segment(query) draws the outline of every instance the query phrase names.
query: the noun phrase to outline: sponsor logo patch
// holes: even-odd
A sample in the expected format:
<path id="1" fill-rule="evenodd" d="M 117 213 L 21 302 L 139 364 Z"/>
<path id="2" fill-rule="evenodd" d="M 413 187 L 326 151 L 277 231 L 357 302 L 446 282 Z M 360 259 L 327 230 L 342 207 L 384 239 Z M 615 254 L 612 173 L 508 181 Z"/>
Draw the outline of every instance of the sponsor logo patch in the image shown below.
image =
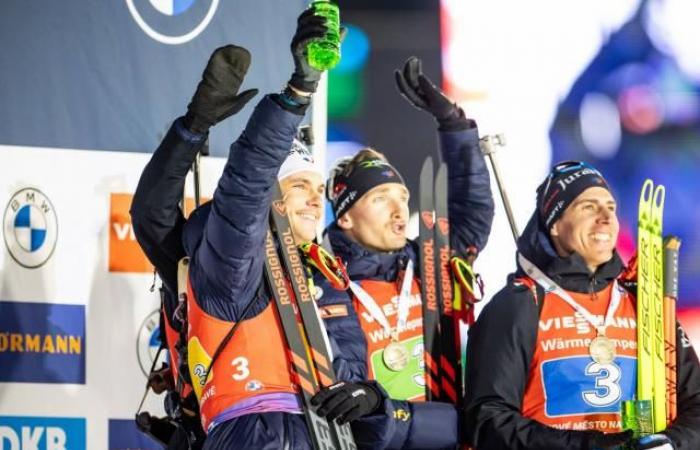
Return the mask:
<path id="1" fill-rule="evenodd" d="M 55 248 L 58 235 L 57 217 L 53 205 L 47 196 L 37 189 L 31 188 L 25 188 L 18 191 L 13 195 L 5 209 L 3 221 L 4 225 L 4 238 L 7 249 L 14 260 L 23 267 L 30 268 L 36 268 L 41 266 L 49 260 Z"/>
<path id="2" fill-rule="evenodd" d="M 127 7 L 133 19 L 146 35 L 161 43 L 169 45 L 179 45 L 188 42 L 196 37 L 207 28 L 217 10 L 219 0 L 126 0 Z"/>
<path id="3" fill-rule="evenodd" d="M 81 418 L 33 417 L 0 416 L 0 449 L 17 450 L 86 450 L 86 420 Z"/>
<path id="4" fill-rule="evenodd" d="M 73 305 L 0 301 L 0 378 L 0 382 L 68 383 L 85 384 L 85 305 Z"/>

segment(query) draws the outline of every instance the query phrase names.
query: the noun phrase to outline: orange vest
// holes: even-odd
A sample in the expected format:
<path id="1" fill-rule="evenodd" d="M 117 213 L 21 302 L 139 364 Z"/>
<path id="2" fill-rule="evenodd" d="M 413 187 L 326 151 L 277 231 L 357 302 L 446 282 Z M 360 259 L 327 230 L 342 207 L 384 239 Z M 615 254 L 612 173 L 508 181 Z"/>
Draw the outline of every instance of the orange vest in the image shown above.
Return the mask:
<path id="1" fill-rule="evenodd" d="M 255 409 L 249 409 L 248 405 L 268 394 L 286 394 L 296 397 L 299 391 L 288 358 L 282 327 L 272 302 L 258 315 L 240 323 L 233 336 L 225 346 L 215 361 L 205 382 L 204 378 L 212 357 L 234 323 L 219 319 L 208 314 L 199 307 L 188 279 L 188 364 L 194 389 L 199 402 L 203 429 L 208 433 L 210 425 L 215 425 L 219 419 L 227 420 L 237 416 L 231 412 L 245 401 L 246 413 L 275 411 L 292 412 L 302 412 L 298 405 L 295 411 L 260 405 Z"/>
<path id="2" fill-rule="evenodd" d="M 391 337 L 376 319 L 370 313 L 358 299 L 353 295 L 353 305 L 358 315 L 361 327 L 367 340 L 367 350 L 369 378 L 378 381 L 393 399 L 404 400 L 424 401 L 425 397 L 425 379 L 423 357 L 423 325 L 421 297 L 419 284 L 414 277 L 411 288 L 407 326 L 399 335 L 399 341 L 407 349 L 409 356 L 409 361 L 405 369 L 399 372 L 390 371 L 383 362 L 382 356 L 384 348 L 391 342 Z M 364 280 L 358 283 L 374 300 L 383 312 L 392 328 L 396 328 L 398 317 L 398 302 L 400 291 L 400 282 L 391 282 L 372 280 Z"/>
<path id="3" fill-rule="evenodd" d="M 637 364 L 636 309 L 633 297 L 620 287 L 621 293 L 620 303 L 605 333 L 615 343 L 616 357 L 611 364 L 600 364 L 593 361 L 589 354 L 588 346 L 597 334 L 596 330 L 568 304 L 554 293 L 545 293 L 539 319 L 537 339 L 521 410 L 523 415 L 554 428 L 576 430 L 587 430 L 592 429 L 604 432 L 615 432 L 621 430 L 620 415 L 621 400 L 632 400 L 636 392 Z M 574 300 L 600 320 L 605 317 L 614 284 L 594 294 L 568 292 Z"/>

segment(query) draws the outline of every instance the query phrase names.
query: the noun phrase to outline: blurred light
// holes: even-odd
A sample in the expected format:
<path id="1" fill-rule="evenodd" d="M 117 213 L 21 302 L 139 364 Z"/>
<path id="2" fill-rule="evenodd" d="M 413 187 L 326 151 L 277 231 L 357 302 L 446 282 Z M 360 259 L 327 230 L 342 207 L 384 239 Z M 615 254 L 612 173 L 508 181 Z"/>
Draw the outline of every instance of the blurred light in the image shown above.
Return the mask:
<path id="1" fill-rule="evenodd" d="M 337 72 L 334 70 L 329 73 L 328 90 L 328 115 L 329 119 L 349 119 L 357 117 L 361 111 L 364 103 L 364 81 L 362 71 L 346 72 Z"/>
<path id="2" fill-rule="evenodd" d="M 366 65 L 370 50 L 370 44 L 366 33 L 362 29 L 355 25 L 349 24 L 343 24 L 347 29 L 346 37 L 341 46 L 341 58 L 340 63 L 329 73 L 341 74 L 360 70 Z"/>
<path id="3" fill-rule="evenodd" d="M 584 144 L 590 153 L 597 158 L 602 159 L 610 159 L 615 156 L 619 148 L 621 141 L 620 117 L 615 102 L 607 96 L 598 92 L 594 92 L 586 95 L 582 101 L 580 112 L 580 118 L 581 136 Z"/>
<path id="4" fill-rule="evenodd" d="M 696 0 L 667 0 L 665 1 L 654 1 L 648 2 L 648 9 L 645 17 L 647 31 L 655 46 L 676 61 L 684 73 L 695 81 L 700 83 L 700 55 L 697 44 L 700 40 L 700 28 L 697 23 L 700 12 L 700 3 Z"/>
<path id="5" fill-rule="evenodd" d="M 629 131 L 636 134 L 646 134 L 655 130 L 659 127 L 663 120 L 664 111 L 662 102 L 657 92 L 647 85 L 636 85 L 625 88 L 619 95 L 618 99 L 621 121 L 624 127 Z"/>

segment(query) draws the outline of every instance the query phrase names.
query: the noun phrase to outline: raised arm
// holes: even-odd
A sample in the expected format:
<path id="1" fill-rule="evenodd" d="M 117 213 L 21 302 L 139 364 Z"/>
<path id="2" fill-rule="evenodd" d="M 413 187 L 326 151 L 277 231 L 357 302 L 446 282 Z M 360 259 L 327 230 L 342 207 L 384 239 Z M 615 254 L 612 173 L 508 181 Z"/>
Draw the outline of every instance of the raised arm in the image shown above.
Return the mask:
<path id="1" fill-rule="evenodd" d="M 315 92 L 321 73 L 306 64 L 306 46 L 309 40 L 322 37 L 327 31 L 324 18 L 315 16 L 312 11 L 301 14 L 291 46 L 295 69 L 284 93 L 268 95 L 258 104 L 241 135 L 231 146 L 228 159 L 214 195 L 210 212 L 202 230 L 185 228 L 185 238 L 198 244 L 188 251 L 192 257 L 190 268 L 190 279 L 195 289 L 198 303 L 209 313 L 226 320 L 235 321 L 241 318 L 242 310 L 255 295 L 262 280 L 263 266 L 263 245 L 266 233 L 273 186 L 277 181 L 277 174 L 291 147 L 294 136 L 309 104 L 311 94 Z M 189 239 L 189 233 L 202 233 L 201 238 Z"/>
<path id="2" fill-rule="evenodd" d="M 459 255 L 464 255 L 474 247 L 479 252 L 484 248 L 491 230 L 494 213 L 494 203 L 490 187 L 489 173 L 483 156 L 479 149 L 478 130 L 475 121 L 466 117 L 462 109 L 443 94 L 422 72 L 421 61 L 414 56 L 406 61 L 402 70 L 395 72 L 397 87 L 404 98 L 415 107 L 431 114 L 437 122 L 440 139 L 441 156 L 448 169 L 448 193 L 451 246 Z"/>

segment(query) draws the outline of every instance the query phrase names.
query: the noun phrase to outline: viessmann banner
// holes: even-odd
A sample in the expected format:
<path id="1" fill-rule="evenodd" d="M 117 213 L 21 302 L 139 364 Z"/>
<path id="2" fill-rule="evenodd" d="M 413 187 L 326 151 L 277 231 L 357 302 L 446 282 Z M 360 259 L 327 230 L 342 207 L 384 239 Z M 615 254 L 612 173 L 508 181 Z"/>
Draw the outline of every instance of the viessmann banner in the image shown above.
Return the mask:
<path id="1" fill-rule="evenodd" d="M 252 65 L 243 88 L 259 88 L 261 93 L 278 92 L 289 77 L 292 67 L 289 43 L 296 27 L 296 17 L 307 4 L 301 0 L 128 0 L 106 1 L 72 0 L 23 0 L 3 3 L 0 19 L 0 42 L 4 43 L 0 57 L 0 95 L 4 106 L 0 111 L 0 144 L 116 151 L 152 151 L 174 118 L 184 113 L 211 52 L 219 46 L 232 43 L 248 48 L 252 55 Z M 212 154 L 226 155 L 231 140 L 240 132 L 251 109 L 251 105 L 211 133 Z"/>

